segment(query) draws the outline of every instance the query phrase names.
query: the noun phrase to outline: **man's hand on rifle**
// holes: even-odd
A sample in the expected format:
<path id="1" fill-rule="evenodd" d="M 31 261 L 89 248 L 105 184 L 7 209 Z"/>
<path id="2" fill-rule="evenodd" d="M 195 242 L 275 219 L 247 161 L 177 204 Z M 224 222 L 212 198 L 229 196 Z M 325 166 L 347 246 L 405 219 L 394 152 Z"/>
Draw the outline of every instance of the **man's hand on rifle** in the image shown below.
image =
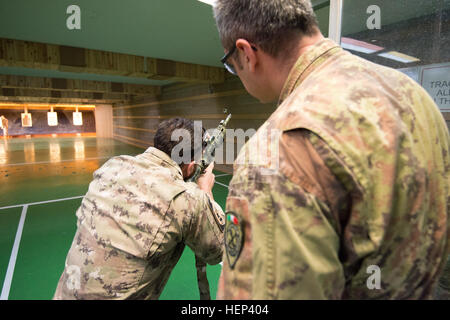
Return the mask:
<path id="1" fill-rule="evenodd" d="M 215 175 L 213 174 L 214 162 L 212 162 L 205 170 L 205 172 L 198 177 L 197 183 L 200 189 L 204 191 L 209 195 L 212 200 L 213 198 L 212 193 L 212 189 L 214 185 L 215 181 Z"/>

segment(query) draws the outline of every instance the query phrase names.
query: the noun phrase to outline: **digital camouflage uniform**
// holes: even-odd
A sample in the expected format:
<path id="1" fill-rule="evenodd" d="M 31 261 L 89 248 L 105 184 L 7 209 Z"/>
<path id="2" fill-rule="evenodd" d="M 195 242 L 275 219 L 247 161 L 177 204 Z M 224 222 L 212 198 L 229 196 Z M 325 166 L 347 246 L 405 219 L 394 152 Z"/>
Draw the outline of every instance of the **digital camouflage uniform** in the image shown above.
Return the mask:
<path id="1" fill-rule="evenodd" d="M 435 103 L 418 84 L 398 71 L 369 62 L 345 51 L 329 39 L 325 39 L 301 56 L 293 67 L 283 89 L 277 109 L 242 149 L 234 163 L 234 175 L 229 187 L 225 235 L 226 253 L 217 298 L 226 299 L 425 299 L 430 297 L 445 263 L 448 251 L 449 223 L 448 215 L 450 158 L 448 129 Z M 380 287 L 372 287 L 372 265 L 379 266 Z M 241 228 L 242 248 L 236 238 L 236 229 L 229 228 L 229 220 Z"/>
<path id="2" fill-rule="evenodd" d="M 151 146 L 146 152 L 137 156 L 120 156 L 112 158 L 94 173 L 94 178 L 77 212 L 78 228 L 66 260 L 65 266 L 53 299 L 158 299 L 172 271 L 187 244 L 201 260 L 210 264 L 216 264 L 221 261 L 223 248 L 223 212 L 219 205 L 213 201 L 194 183 L 184 183 L 181 169 L 167 154 Z"/>

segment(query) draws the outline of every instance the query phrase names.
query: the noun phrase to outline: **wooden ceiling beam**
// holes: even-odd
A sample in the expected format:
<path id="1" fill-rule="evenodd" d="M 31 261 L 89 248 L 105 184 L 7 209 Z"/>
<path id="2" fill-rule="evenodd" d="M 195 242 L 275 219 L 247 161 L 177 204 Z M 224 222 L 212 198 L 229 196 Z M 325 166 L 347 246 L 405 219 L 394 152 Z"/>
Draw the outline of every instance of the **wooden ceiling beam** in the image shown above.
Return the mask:
<path id="1" fill-rule="evenodd" d="M 17 89 L 26 88 L 31 89 L 61 91 L 84 92 L 115 93 L 146 96 L 151 95 L 159 95 L 162 89 L 158 86 L 144 85 L 124 83 L 120 83 L 75 79 L 53 78 L 39 77 L 8 75 L 0 75 L 0 88 L 10 88 Z"/>
<path id="2" fill-rule="evenodd" d="M 102 100 L 93 99 L 73 98 L 62 98 L 40 97 L 20 97 L 22 96 L 10 97 L 0 96 L 0 102 L 26 103 L 35 103 L 58 104 L 95 104 L 93 105 L 100 104 L 108 104 L 125 103 L 125 101 L 111 100 L 102 99 Z"/>
<path id="3" fill-rule="evenodd" d="M 21 89 L 11 88 L 2 88 L 0 91 L 0 96 L 9 97 L 24 97 L 47 98 L 68 98 L 81 99 L 98 100 L 121 101 L 126 101 L 131 99 L 131 95 L 124 94 L 120 93 L 109 93 L 87 92 L 58 91 L 53 90 L 33 89 L 27 89 L 19 88 Z"/>
<path id="4" fill-rule="evenodd" d="M 73 72 L 106 75 L 113 75 L 160 80 L 207 83 L 220 83 L 224 82 L 225 72 L 223 68 L 200 65 L 146 57 L 105 51 L 57 45 L 10 39 L 0 38 L 0 66 L 54 70 L 65 72 Z"/>

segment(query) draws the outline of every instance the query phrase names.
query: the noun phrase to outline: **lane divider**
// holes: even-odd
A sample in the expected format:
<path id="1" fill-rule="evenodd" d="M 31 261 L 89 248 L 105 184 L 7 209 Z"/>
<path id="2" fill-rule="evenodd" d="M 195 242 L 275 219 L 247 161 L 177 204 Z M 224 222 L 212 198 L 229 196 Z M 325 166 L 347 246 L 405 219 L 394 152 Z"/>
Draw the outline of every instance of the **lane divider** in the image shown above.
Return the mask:
<path id="1" fill-rule="evenodd" d="M 232 174 L 226 174 L 228 173 L 224 174 L 215 175 L 215 177 L 219 177 L 228 176 Z"/>
<path id="2" fill-rule="evenodd" d="M 66 198 L 57 199 L 53 200 L 49 200 L 45 201 L 35 202 L 23 204 L 14 205 L 2 207 L 0 207 L 0 210 L 4 209 L 8 209 L 13 208 L 25 206 L 37 205 L 41 204 L 57 202 L 82 198 L 84 197 L 84 195 L 82 196 L 78 196 Z"/>
<path id="3" fill-rule="evenodd" d="M 14 271 L 16 263 L 19 247 L 22 235 L 23 228 L 28 208 L 28 205 L 24 205 L 22 211 L 13 247 L 8 266 L 2 290 L 0 297 L 0 300 L 8 300 L 10 290 Z"/>

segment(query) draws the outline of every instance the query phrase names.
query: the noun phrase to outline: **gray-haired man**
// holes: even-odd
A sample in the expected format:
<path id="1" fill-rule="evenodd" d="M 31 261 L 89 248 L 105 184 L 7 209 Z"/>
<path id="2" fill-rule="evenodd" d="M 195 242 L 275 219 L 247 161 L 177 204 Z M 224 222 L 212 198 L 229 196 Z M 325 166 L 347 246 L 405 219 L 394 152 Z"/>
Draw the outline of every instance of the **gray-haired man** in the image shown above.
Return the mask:
<path id="1" fill-rule="evenodd" d="M 226 253 L 217 297 L 228 299 L 363 299 L 368 298 L 391 299 L 429 299 L 448 254 L 448 209 L 450 170 L 449 134 L 444 120 L 434 102 L 422 88 L 408 77 L 392 69 L 371 63 L 347 52 L 321 34 L 310 1 L 302 0 L 218 0 L 214 12 L 222 42 L 226 53 L 222 61 L 230 72 L 238 75 L 249 93 L 263 102 L 278 101 L 278 108 L 243 148 L 236 160 L 228 197 L 225 236 Z M 267 150 L 274 137 L 279 147 L 277 158 L 279 167 L 270 174 L 271 162 L 257 162 L 263 155 L 248 150 Z"/>

